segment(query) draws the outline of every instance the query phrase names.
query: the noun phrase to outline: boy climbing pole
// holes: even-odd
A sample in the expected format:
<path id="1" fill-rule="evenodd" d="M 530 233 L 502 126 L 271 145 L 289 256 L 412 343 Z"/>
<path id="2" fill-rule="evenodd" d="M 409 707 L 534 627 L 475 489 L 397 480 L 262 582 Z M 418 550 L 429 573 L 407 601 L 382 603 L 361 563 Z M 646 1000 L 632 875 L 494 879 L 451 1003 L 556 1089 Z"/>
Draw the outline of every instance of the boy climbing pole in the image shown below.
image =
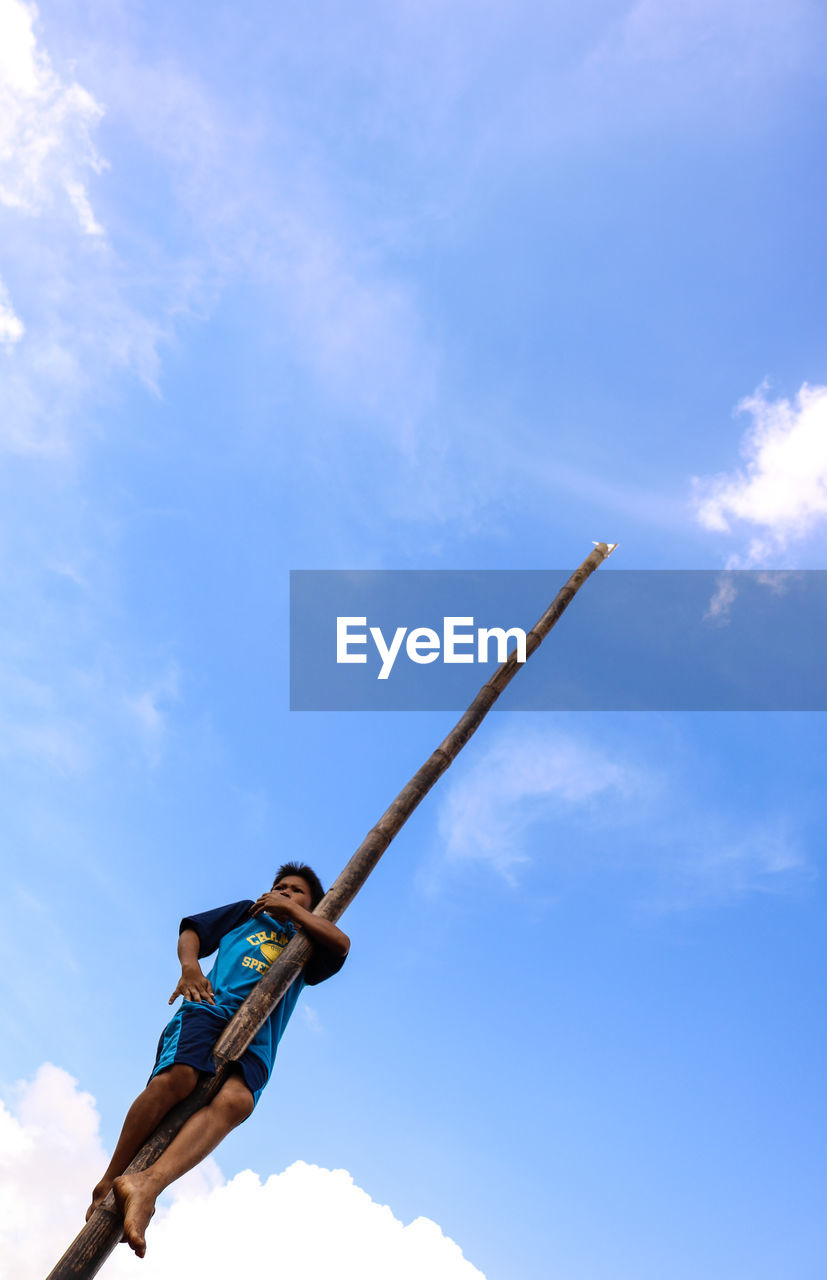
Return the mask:
<path id="1" fill-rule="evenodd" d="M 162 1033 L 150 1081 L 129 1110 L 109 1166 L 94 1191 L 87 1220 L 111 1189 L 124 1220 L 124 1239 L 140 1258 L 146 1251 L 145 1232 L 160 1192 L 207 1156 L 231 1130 L 249 1117 L 269 1077 L 278 1043 L 304 984 L 315 985 L 341 969 L 349 949 L 349 939 L 336 925 L 311 913 L 324 894 L 315 871 L 302 863 L 287 863 L 278 870 L 272 889 L 254 901 L 245 900 L 182 919 L 177 950 L 182 974 L 168 1003 L 183 995 L 183 1003 Z M 221 1032 L 263 974 L 299 929 L 314 942 L 314 954 L 289 988 L 211 1102 L 192 1114 L 157 1161 L 141 1173 L 123 1174 L 128 1164 L 170 1109 L 193 1091 L 201 1073 L 215 1073 L 212 1049 Z M 204 976 L 199 960 L 217 949 L 219 953 L 209 974 Z"/>
<path id="2" fill-rule="evenodd" d="M 321 904 L 322 917 L 308 914 L 305 902 L 313 903 L 315 890 L 302 903 L 284 888 L 283 873 L 297 874 L 310 890 L 312 871 L 292 864 L 282 869 L 272 891 L 254 903 L 236 904 L 229 910 L 245 907 L 243 936 L 251 947 L 247 915 L 267 913 L 280 924 L 291 924 L 306 936 L 316 953 L 304 966 L 304 981 L 319 981 L 341 967 L 348 949 L 348 940 L 332 923 L 326 928 L 326 916 L 339 919 L 400 829 L 479 727 L 490 708 L 523 665 L 512 653 L 486 683 L 442 742 L 398 794 L 352 856 Z M 126 1234 L 134 1250 L 142 1255 L 145 1249 L 143 1234 L 159 1190 L 200 1160 L 238 1120 L 231 1103 L 224 1116 L 217 1115 L 215 1136 L 205 1121 L 180 1145 L 189 1126 L 210 1109 L 229 1082 L 225 1080 L 209 1105 L 177 1128 L 177 1121 L 158 1128 L 159 1155 L 146 1171 L 155 1181 L 147 1184 L 141 1175 L 122 1175 L 131 1149 L 169 1109 L 177 1096 L 185 1096 L 193 1089 L 188 1080 L 172 1098 L 146 1100 L 149 1089 L 133 1104 L 111 1165 L 95 1192 L 93 1206 L 101 1202 L 108 1186 L 117 1187 L 117 1204 L 129 1224 Z M 120 1215 L 94 1212 L 48 1276 L 48 1280 L 84 1280 L 95 1275 L 121 1235 Z M 560 590 L 527 635 L 526 658 L 530 658 L 564 612 L 582 585 L 617 546 L 600 541 Z M 200 997 L 187 1002 L 212 1008 L 207 993 L 217 1002 L 218 971 L 223 968 L 221 957 L 207 979 L 211 991 L 186 986 L 178 990 Z M 286 964 L 273 985 L 287 1002 L 292 996 Z M 185 954 L 182 958 L 182 983 L 197 981 L 199 974 Z M 260 950 L 242 968 L 261 961 L 266 941 L 279 945 L 280 941 L 266 938 L 257 944 Z M 163 1044 L 153 1079 L 162 1079 L 166 1072 Z M 295 946 L 304 964 L 309 946 L 300 935 Z M 244 1053 L 239 1047 L 241 1072 L 247 1092 L 256 1097 L 244 1074 Z M 250 1044 L 245 1031 L 237 1037 L 239 1046 Z M 305 911 L 284 909 L 286 898 Z M 249 997 L 254 1005 L 265 984 Z M 180 1034 L 171 1051 L 174 1066 Z M 184 921 L 185 933 L 197 917 Z M 199 937 L 199 954 L 208 954 Z M 269 1010 L 269 992 L 265 992 L 264 1005 Z M 287 1019 L 283 1015 L 275 1040 Z M 251 1102 L 244 1094 L 247 1115 Z M 274 1018 L 282 1006 L 280 1001 L 273 1012 Z M 225 1034 L 232 1041 L 232 1026 Z"/>

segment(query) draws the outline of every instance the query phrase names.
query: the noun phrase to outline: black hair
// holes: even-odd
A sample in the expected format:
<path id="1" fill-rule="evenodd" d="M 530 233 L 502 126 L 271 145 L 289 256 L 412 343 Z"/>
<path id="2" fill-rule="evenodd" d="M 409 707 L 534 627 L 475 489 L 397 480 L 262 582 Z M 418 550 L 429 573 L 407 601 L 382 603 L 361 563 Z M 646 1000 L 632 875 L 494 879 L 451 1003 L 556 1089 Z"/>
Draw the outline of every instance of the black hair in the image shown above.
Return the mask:
<path id="1" fill-rule="evenodd" d="M 303 878 L 310 888 L 311 898 L 311 907 L 315 908 L 324 896 L 324 889 L 316 873 L 308 865 L 297 862 L 289 862 L 279 867 L 274 878 L 274 887 L 284 876 L 294 876 Z"/>

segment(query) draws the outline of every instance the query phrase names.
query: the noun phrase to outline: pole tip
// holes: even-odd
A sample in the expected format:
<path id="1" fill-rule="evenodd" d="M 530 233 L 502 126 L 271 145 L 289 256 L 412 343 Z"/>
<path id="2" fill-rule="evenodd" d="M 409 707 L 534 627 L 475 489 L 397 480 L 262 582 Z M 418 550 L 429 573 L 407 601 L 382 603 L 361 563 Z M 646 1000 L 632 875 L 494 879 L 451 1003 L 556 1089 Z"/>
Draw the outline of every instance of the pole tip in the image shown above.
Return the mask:
<path id="1" fill-rule="evenodd" d="M 592 541 L 595 547 L 601 548 L 606 547 L 605 554 L 607 556 L 612 553 L 615 548 L 617 547 L 618 543 L 609 543 Z"/>

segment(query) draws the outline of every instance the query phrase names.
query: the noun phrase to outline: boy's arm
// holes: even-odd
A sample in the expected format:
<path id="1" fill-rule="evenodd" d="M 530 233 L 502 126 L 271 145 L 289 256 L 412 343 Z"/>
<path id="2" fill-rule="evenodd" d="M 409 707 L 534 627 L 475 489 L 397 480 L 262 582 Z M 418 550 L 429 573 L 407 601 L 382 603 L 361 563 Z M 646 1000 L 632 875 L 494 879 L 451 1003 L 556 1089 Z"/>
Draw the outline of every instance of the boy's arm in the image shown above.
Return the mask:
<path id="1" fill-rule="evenodd" d="M 349 937 L 334 924 L 314 914 L 299 904 L 292 901 L 282 894 L 272 891 L 261 896 L 252 906 L 251 914 L 256 916 L 265 913 L 278 921 L 290 920 L 297 928 L 301 928 L 314 942 L 341 959 L 347 956 L 350 945 Z"/>
<path id="2" fill-rule="evenodd" d="M 171 1005 L 180 994 L 185 1000 L 215 1004 L 211 984 L 202 972 L 198 959 L 201 941 L 195 929 L 184 928 L 178 937 L 178 955 L 182 970 L 181 977 L 169 1001 Z"/>

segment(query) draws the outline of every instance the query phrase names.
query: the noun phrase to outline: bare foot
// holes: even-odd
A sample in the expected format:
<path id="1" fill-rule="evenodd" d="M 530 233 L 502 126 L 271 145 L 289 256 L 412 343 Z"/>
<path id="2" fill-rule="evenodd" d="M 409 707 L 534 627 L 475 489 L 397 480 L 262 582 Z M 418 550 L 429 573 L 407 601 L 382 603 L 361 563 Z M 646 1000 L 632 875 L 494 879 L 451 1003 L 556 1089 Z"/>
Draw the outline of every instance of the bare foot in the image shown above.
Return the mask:
<path id="1" fill-rule="evenodd" d="M 112 1185 L 116 1203 L 124 1218 L 124 1238 L 139 1258 L 143 1257 L 146 1251 L 145 1230 L 155 1211 L 156 1192 L 152 1188 L 146 1174 L 121 1175 L 115 1179 Z"/>
<path id="2" fill-rule="evenodd" d="M 102 1179 L 93 1190 L 92 1201 L 86 1213 L 85 1219 L 87 1222 L 105 1198 L 111 1188 L 111 1180 Z"/>

